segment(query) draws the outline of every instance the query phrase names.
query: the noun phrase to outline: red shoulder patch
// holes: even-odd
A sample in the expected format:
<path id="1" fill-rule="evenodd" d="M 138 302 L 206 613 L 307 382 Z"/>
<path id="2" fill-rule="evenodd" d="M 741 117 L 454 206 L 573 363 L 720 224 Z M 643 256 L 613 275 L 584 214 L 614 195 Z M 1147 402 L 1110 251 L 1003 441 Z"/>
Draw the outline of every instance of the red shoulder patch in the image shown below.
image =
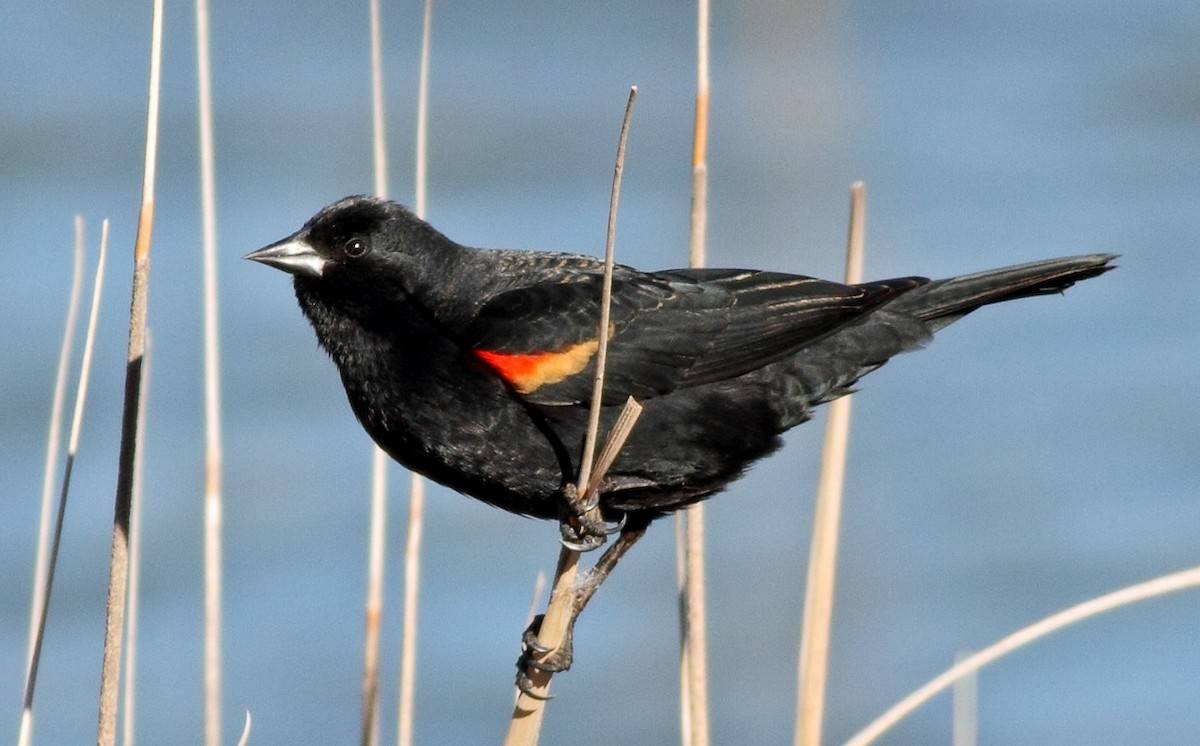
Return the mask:
<path id="1" fill-rule="evenodd" d="M 593 339 L 553 352 L 511 354 L 484 350 L 475 350 L 474 354 L 489 365 L 519 393 L 529 393 L 544 385 L 558 382 L 583 370 L 598 349 L 598 340 Z"/>

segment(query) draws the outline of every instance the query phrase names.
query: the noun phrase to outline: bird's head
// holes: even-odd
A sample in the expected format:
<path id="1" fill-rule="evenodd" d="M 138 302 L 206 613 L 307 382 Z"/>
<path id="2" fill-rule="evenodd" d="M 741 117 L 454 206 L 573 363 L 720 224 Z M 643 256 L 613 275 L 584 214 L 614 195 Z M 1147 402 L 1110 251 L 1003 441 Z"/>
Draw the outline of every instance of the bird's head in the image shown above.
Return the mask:
<path id="1" fill-rule="evenodd" d="M 375 288 L 374 294 L 407 295 L 427 280 L 427 275 L 438 265 L 438 255 L 454 244 L 398 203 L 369 196 L 358 195 L 345 198 L 322 209 L 292 235 L 249 254 L 244 257 L 293 274 L 298 291 L 358 295 L 368 288 Z"/>

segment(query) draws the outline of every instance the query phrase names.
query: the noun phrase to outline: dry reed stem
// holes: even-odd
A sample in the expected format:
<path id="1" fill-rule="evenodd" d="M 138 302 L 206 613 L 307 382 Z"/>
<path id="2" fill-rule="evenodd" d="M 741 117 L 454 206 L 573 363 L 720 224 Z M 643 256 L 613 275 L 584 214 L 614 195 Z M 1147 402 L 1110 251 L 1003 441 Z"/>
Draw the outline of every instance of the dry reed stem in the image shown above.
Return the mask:
<path id="1" fill-rule="evenodd" d="M 954 681 L 952 693 L 952 746 L 978 746 L 978 671 L 973 671 Z M 957 664 L 968 657 L 969 653 L 959 653 L 955 658 Z"/>
<path id="2" fill-rule="evenodd" d="M 62 531 L 74 462 L 77 451 L 87 393 L 106 262 L 109 223 L 106 218 L 102 223 L 100 248 L 94 280 L 91 304 L 80 368 L 66 458 L 64 465 L 57 512 L 48 558 L 42 595 L 39 600 L 40 612 L 28 666 L 23 696 L 23 706 L 18 738 L 19 746 L 26 746 L 32 739 L 32 708 L 51 595 L 61 543 Z"/>
<path id="3" fill-rule="evenodd" d="M 382 615 L 388 505 L 387 486 L 388 456 L 377 446 L 372 446 L 370 517 L 369 521 L 367 589 L 364 613 L 364 639 L 360 741 L 363 746 L 375 746 L 378 742 L 378 725 L 379 657 Z M 382 36 L 379 0 L 369 0 L 370 56 L 372 104 L 373 159 L 374 184 L 376 195 L 381 198 L 388 197 L 388 178 L 382 64 Z"/>
<path id="4" fill-rule="evenodd" d="M 153 0 L 150 74 L 146 144 L 142 198 L 134 250 L 134 267 L 131 296 L 130 326 L 113 526 L 104 645 L 102 663 L 97 740 L 98 746 L 114 746 L 115 737 L 128 566 L 128 537 L 136 438 L 136 424 L 144 351 L 151 237 L 153 224 L 155 171 L 157 150 L 162 41 L 162 0 Z"/>
<path id="5" fill-rule="evenodd" d="M 796 729 L 794 739 L 795 746 L 818 746 L 821 741 L 839 529 L 850 420 L 851 398 L 848 394 L 830 403 L 827 415 L 825 439 L 818 482 L 801 636 Z M 865 221 L 865 187 L 861 181 L 851 185 L 851 204 L 846 259 L 845 281 L 848 285 L 861 282 Z"/>
<path id="6" fill-rule="evenodd" d="M 137 447 L 135 455 L 133 490 L 131 506 L 128 594 L 128 607 L 125 634 L 125 670 L 123 678 L 123 699 L 122 738 L 124 746 L 132 746 L 135 740 L 136 694 L 136 674 L 141 557 L 141 515 L 144 460 L 143 438 L 145 431 L 146 399 L 149 383 L 152 342 L 150 331 L 147 330 L 145 366 L 142 378 L 137 419 Z"/>
<path id="7" fill-rule="evenodd" d="M 525 619 L 524 626 L 527 628 L 532 624 L 536 616 L 547 581 L 546 575 L 544 571 L 539 570 L 535 579 L 535 583 L 533 591 L 531 595 L 530 604 Z M 514 693 L 514 706 L 522 693 L 517 689 Z"/>
<path id="8" fill-rule="evenodd" d="M 409 511 L 404 560 L 404 587 L 402 605 L 402 627 L 398 694 L 397 739 L 398 746 L 411 746 L 413 741 L 415 700 L 418 606 L 421 566 L 420 562 L 423 531 L 425 495 L 424 479 L 413 471 L 410 476 Z M 427 203 L 428 120 L 429 76 L 432 15 L 432 0 L 426 0 L 424 7 L 418 95 L 415 152 L 415 210 L 418 217 L 425 218 Z"/>
<path id="9" fill-rule="evenodd" d="M 600 491 L 605 476 L 615 461 L 643 408 L 631 395 L 623 407 L 611 429 L 599 456 L 595 460 L 590 479 L 582 493 L 586 496 L 594 494 Z"/>
<path id="10" fill-rule="evenodd" d="M 539 570 L 535 579 L 535 583 L 533 591 L 531 595 L 530 605 L 525 620 L 525 626 L 528 627 L 534 620 L 538 608 L 540 604 L 542 595 L 545 589 L 547 580 L 546 575 L 543 571 Z"/>
<path id="11" fill-rule="evenodd" d="M 367 590 L 364 608 L 364 640 L 362 688 L 362 708 L 360 738 L 361 746 L 374 746 L 378 741 L 378 719 L 379 657 L 383 603 L 383 595 L 386 543 L 387 501 L 387 476 L 388 456 L 376 446 L 372 446 L 372 482 L 369 524 Z"/>
<path id="12" fill-rule="evenodd" d="M 676 512 L 674 520 L 676 547 L 675 558 L 677 582 L 676 581 L 679 621 L 680 619 L 679 654 L 680 721 L 680 741 L 683 746 L 690 746 L 692 738 L 691 706 L 690 701 L 690 670 L 688 650 L 687 613 L 687 558 L 686 545 L 687 539 L 686 522 L 681 512 Z"/>
<path id="13" fill-rule="evenodd" d="M 697 503 L 676 514 L 677 536 L 683 536 L 682 560 L 677 562 L 684 572 L 678 583 L 682 590 L 679 602 L 681 613 L 681 655 L 680 670 L 681 742 L 688 746 L 707 746 L 709 740 L 704 513 L 704 503 Z M 697 88 L 695 100 L 689 247 L 689 264 L 693 267 L 704 267 L 706 255 L 707 194 L 707 139 L 709 111 L 709 0 L 698 0 L 697 27 Z"/>
<path id="14" fill-rule="evenodd" d="M 420 59 L 415 152 L 415 202 L 414 206 L 417 216 L 425 218 L 427 193 L 428 129 L 429 72 L 430 68 L 432 12 L 433 0 L 426 0 L 424 7 L 421 55 Z"/>
<path id="15" fill-rule="evenodd" d="M 628 97 L 619 138 L 610 199 L 609 214 L 606 236 L 605 263 L 599 329 L 599 343 L 588 427 L 578 478 L 578 496 L 581 503 L 587 499 L 598 432 L 609 332 L 609 320 L 617 211 L 629 125 L 638 87 L 632 86 Z M 560 645 L 565 635 L 570 617 L 574 585 L 580 553 L 562 546 L 550 598 L 540 629 L 537 642 L 542 647 L 552 651 Z M 534 694 L 521 692 L 518 696 L 504 744 L 508 746 L 531 746 L 537 743 L 544 714 L 551 677 L 550 672 L 531 667 L 528 672 Z M 622 436 L 615 426 L 609 438 L 609 447 L 620 437 L 615 449 L 620 448 L 628 434 L 628 429 Z M 640 406 L 630 398 L 620 419 L 629 421 L 625 414 L 634 409 L 640 414 Z M 634 413 L 628 427 L 637 419 Z"/>
<path id="16" fill-rule="evenodd" d="M 525 619 L 524 625 L 526 629 L 532 624 L 536 616 L 547 581 L 545 572 L 539 570 L 535 579 L 535 584 L 531 595 L 530 604 Z M 522 693 L 517 689 L 514 693 L 514 706 Z"/>
<path id="17" fill-rule="evenodd" d="M 382 35 L 379 0 L 369 0 L 370 48 L 372 111 L 374 189 L 378 197 L 386 198 L 388 194 L 388 169 L 385 121 L 385 102 L 383 90 Z"/>
<path id="18" fill-rule="evenodd" d="M 614 262 L 615 235 L 621 182 L 629 125 L 638 87 L 633 86 L 630 90 L 620 133 L 612 188 L 610 198 L 609 215 L 607 228 L 601 312 L 598 333 L 598 348 L 588 426 L 579 476 L 579 489 L 584 490 L 589 483 L 598 434 L 608 343 L 611 331 L 610 324 L 611 291 Z"/>
<path id="19" fill-rule="evenodd" d="M 685 675 L 684 684 L 687 689 L 686 701 L 689 712 L 690 746 L 707 746 L 709 739 L 707 668 L 706 585 L 705 575 L 704 504 L 697 503 L 684 510 L 686 532 L 685 555 L 686 580 L 683 606 L 686 619 L 685 630 L 685 643 L 686 667 L 681 666 L 681 675 Z"/>
<path id="20" fill-rule="evenodd" d="M 397 741 L 400 746 L 409 746 L 413 740 L 414 723 L 415 675 L 419 584 L 421 567 L 420 554 L 423 530 L 424 479 L 414 472 L 410 481 L 409 511 L 404 560 L 404 580 L 401 639 L 401 652 L 397 725 Z"/>
<path id="21" fill-rule="evenodd" d="M 49 550 L 55 479 L 62 442 L 62 423 L 72 350 L 81 296 L 85 248 L 83 216 L 76 215 L 74 221 L 74 244 L 71 285 L 68 297 L 68 308 L 55 377 L 47 440 L 39 518 L 27 651 L 27 670 L 32 660 L 42 613 Z"/>
<path id="22" fill-rule="evenodd" d="M 223 497 L 222 493 L 223 467 L 220 415 L 221 411 L 218 304 L 214 134 L 212 106 L 208 0 L 196 0 L 197 62 L 203 270 L 205 445 L 204 498 L 204 736 L 206 746 L 218 746 L 221 742 L 221 663 L 223 562 L 222 553 Z"/>
<path id="23" fill-rule="evenodd" d="M 537 642 L 549 650 L 548 656 L 561 644 L 569 624 L 580 552 L 562 546 L 559 558 L 549 604 L 541 625 Z M 531 746 L 537 743 L 551 679 L 552 673 L 532 667 L 526 671 L 532 685 L 533 695 L 519 690 L 509 730 L 504 742 L 505 746 Z M 594 487 L 599 484 L 626 441 L 643 408 L 633 397 L 629 397 L 608 436 L 590 484 Z M 579 496 L 584 499 L 590 494 L 589 487 L 579 486 Z"/>
<path id="24" fill-rule="evenodd" d="M 239 738 L 237 746 L 247 746 L 251 730 L 252 723 L 252 719 L 250 711 L 246 709 L 243 730 Z"/>
<path id="25" fill-rule="evenodd" d="M 1067 626 L 1134 603 L 1200 586 L 1200 565 L 1144 581 L 1083 602 L 1046 617 L 1005 637 L 988 647 L 967 657 L 907 696 L 846 742 L 846 746 L 866 746 L 920 706 L 964 676 L 976 671 L 1005 655 Z"/>

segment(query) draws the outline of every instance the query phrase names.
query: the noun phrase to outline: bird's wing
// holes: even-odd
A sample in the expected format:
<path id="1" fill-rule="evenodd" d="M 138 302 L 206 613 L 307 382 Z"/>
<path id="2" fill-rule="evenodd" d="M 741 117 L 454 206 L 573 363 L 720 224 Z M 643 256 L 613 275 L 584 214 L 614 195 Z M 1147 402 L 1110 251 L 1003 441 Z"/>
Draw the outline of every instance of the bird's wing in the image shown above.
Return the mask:
<path id="1" fill-rule="evenodd" d="M 605 383 L 605 402 L 618 402 L 629 396 L 644 399 L 682 388 L 735 377 L 783 358 L 879 304 L 926 281 L 920 277 L 848 286 L 801 276 L 746 270 L 677 270 L 648 274 L 621 267 L 614 277 Z M 474 354 L 531 402 L 549 405 L 579 404 L 590 400 L 598 340 L 602 275 L 589 271 L 503 291 L 481 306 L 461 337 Z"/>

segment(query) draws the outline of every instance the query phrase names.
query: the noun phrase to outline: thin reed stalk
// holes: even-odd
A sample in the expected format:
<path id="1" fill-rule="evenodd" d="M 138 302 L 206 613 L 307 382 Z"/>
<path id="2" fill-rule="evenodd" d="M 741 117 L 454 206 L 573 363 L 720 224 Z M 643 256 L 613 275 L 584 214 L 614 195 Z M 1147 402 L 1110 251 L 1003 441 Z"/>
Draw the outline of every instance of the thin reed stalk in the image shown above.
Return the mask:
<path id="1" fill-rule="evenodd" d="M 46 567 L 48 563 L 55 480 L 62 442 L 62 423 L 70 364 L 81 296 L 85 248 L 84 221 L 82 215 L 76 215 L 74 221 L 74 245 L 71 286 L 68 297 L 68 308 L 57 367 L 53 392 L 47 440 L 40 511 L 27 649 L 27 670 L 33 657 L 42 611 L 46 580 Z"/>
<path id="2" fill-rule="evenodd" d="M 424 479 L 413 471 L 410 476 L 409 511 L 404 560 L 404 582 L 398 701 L 397 746 L 411 746 L 413 741 L 415 700 L 418 609 L 425 496 Z M 415 152 L 415 213 L 422 218 L 426 217 L 427 201 L 428 121 L 429 78 L 432 16 L 432 0 L 426 0 L 424 7 L 418 95 Z"/>
<path id="3" fill-rule="evenodd" d="M 692 716 L 690 698 L 690 670 L 688 648 L 689 635 L 687 629 L 688 608 L 687 599 L 687 553 L 686 549 L 687 537 L 686 521 L 680 512 L 675 514 L 674 521 L 676 548 L 675 556 L 679 621 L 680 623 L 679 651 L 680 741 L 683 746 L 690 746 L 692 739 Z"/>
<path id="4" fill-rule="evenodd" d="M 378 0 L 369 0 L 370 48 L 372 107 L 372 141 L 374 188 L 377 196 L 386 199 L 388 192 L 388 167 L 385 123 L 386 119 L 383 86 L 382 40 L 381 16 Z"/>
<path id="5" fill-rule="evenodd" d="M 687 746 L 707 746 L 709 740 L 704 513 L 704 503 L 696 503 L 676 515 L 677 546 L 682 541 L 682 557 L 676 561 L 683 574 L 679 579 L 681 623 L 680 700 L 681 706 L 681 742 Z M 698 0 L 697 27 L 697 89 L 695 99 L 689 251 L 689 264 L 693 267 L 704 267 L 706 255 L 707 194 L 707 138 L 709 110 L 709 0 Z"/>
<path id="6" fill-rule="evenodd" d="M 367 594 L 365 604 L 364 627 L 364 664 L 362 684 L 362 717 L 360 739 L 361 746 L 373 746 L 378 743 L 378 704 L 380 631 L 382 622 L 384 575 L 386 548 L 387 492 L 387 456 L 380 448 L 372 447 L 372 482 L 369 525 Z"/>
<path id="7" fill-rule="evenodd" d="M 218 746 L 221 742 L 221 663 L 223 561 L 222 540 L 223 512 L 223 460 L 221 430 L 220 378 L 214 137 L 212 109 L 208 0 L 196 0 L 197 59 L 203 272 L 205 443 L 204 498 L 204 736 L 206 746 Z"/>
<path id="8" fill-rule="evenodd" d="M 388 456 L 377 446 L 372 446 L 370 520 L 368 544 L 368 571 L 364 629 L 364 666 L 362 684 L 362 716 L 360 738 L 361 746 L 375 746 L 378 742 L 378 723 L 379 657 L 383 602 L 387 517 L 388 511 L 387 478 Z M 386 198 L 388 194 L 388 169 L 383 88 L 381 15 L 378 0 L 369 0 L 374 189 L 378 197 Z"/>
<path id="9" fill-rule="evenodd" d="M 953 685 L 952 696 L 952 746 L 978 746 L 978 672 L 974 671 L 956 680 Z M 968 653 L 959 653 L 956 657 L 956 663 L 968 658 Z"/>
<path id="10" fill-rule="evenodd" d="M 136 425 L 144 352 L 151 242 L 154 213 L 154 188 L 157 151 L 162 42 L 162 0 L 154 0 L 152 15 L 151 55 L 146 144 L 142 197 L 135 243 L 128 350 L 114 514 L 104 645 L 102 659 L 97 746 L 112 746 L 115 742 L 122 641 L 127 589 L 129 526 L 137 432 Z"/>
<path id="11" fill-rule="evenodd" d="M 397 741 L 400 746 L 411 746 L 413 739 L 415 687 L 416 680 L 415 675 L 418 610 L 418 597 L 420 574 L 420 553 L 423 528 L 424 480 L 414 472 L 410 479 L 409 513 L 404 560 L 404 583 L 401 639 L 401 653 L 398 700 Z"/>
<path id="12" fill-rule="evenodd" d="M 420 59 L 415 152 L 415 200 L 414 209 L 419 217 L 424 218 L 426 213 L 427 191 L 428 135 L 429 76 L 430 66 L 433 0 L 426 0 L 424 6 L 421 55 Z"/>
<path id="13" fill-rule="evenodd" d="M 535 583 L 533 591 L 531 595 L 530 605 L 526 616 L 525 623 L 526 627 L 534 621 L 546 585 L 547 579 L 545 573 L 539 570 L 535 579 Z"/>
<path id="14" fill-rule="evenodd" d="M 638 89 L 634 85 L 629 93 L 618 143 L 606 236 L 605 263 L 599 329 L 599 342 L 588 427 L 578 476 L 577 491 L 581 504 L 588 497 L 598 432 L 608 345 L 616 223 L 628 130 Z M 544 648 L 553 652 L 562 643 L 569 623 L 572 598 L 580 553 L 565 546 L 561 549 L 549 602 L 539 632 L 537 643 Z M 552 676 L 550 672 L 531 667 L 528 671 L 534 693 L 521 692 L 518 696 L 504 744 L 508 746 L 531 746 L 538 741 Z M 615 427 L 601 458 L 610 458 L 609 452 L 618 450 L 640 412 L 640 406 L 630 398 L 621 419 L 629 422 L 622 431 Z M 603 469 L 596 472 L 602 476 Z"/>
<path id="15" fill-rule="evenodd" d="M 73 467 L 77 451 L 88 387 L 106 260 L 109 223 L 104 219 L 101 230 L 101 239 L 88 322 L 81 362 L 67 453 L 63 468 L 61 488 L 42 592 L 37 602 L 40 611 L 33 644 L 28 664 L 23 696 L 22 714 L 18 738 L 18 746 L 28 746 L 32 737 L 32 708 L 52 590 L 61 543 L 62 532 Z"/>
<path id="16" fill-rule="evenodd" d="M 847 395 L 830 403 L 827 413 L 826 431 L 819 476 L 807 578 L 798 670 L 797 716 L 794 738 L 795 746 L 818 746 L 821 741 L 839 530 L 852 397 Z M 865 225 L 865 187 L 861 181 L 851 185 L 851 203 L 846 258 L 845 280 L 848 285 L 861 282 Z"/>
<path id="17" fill-rule="evenodd" d="M 247 746 L 248 743 L 252 725 L 252 717 L 250 711 L 246 709 L 245 713 L 244 726 L 236 746 Z"/>
<path id="18" fill-rule="evenodd" d="M 1044 618 L 1005 637 L 988 647 L 961 660 L 947 670 L 901 700 L 846 742 L 846 746 L 866 746 L 933 697 L 961 678 L 1020 648 L 1068 626 L 1132 604 L 1169 594 L 1200 587 L 1200 566 L 1146 580 L 1080 603 Z"/>

